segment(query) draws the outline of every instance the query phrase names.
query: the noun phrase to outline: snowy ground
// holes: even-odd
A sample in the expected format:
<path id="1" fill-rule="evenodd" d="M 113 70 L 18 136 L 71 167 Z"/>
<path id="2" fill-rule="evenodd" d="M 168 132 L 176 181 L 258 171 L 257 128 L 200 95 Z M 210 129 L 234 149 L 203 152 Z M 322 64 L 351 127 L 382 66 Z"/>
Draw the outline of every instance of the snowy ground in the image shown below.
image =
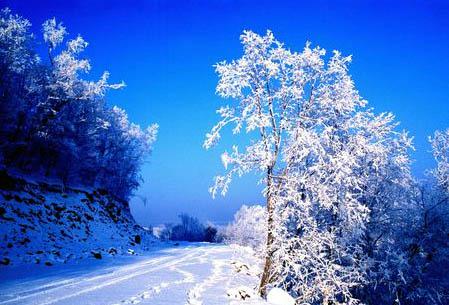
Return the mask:
<path id="1" fill-rule="evenodd" d="M 158 250 L 143 256 L 119 257 L 100 260 L 84 260 L 76 264 L 52 266 L 53 267 L 37 266 L 6 268 L 0 273 L 0 305 L 34 304 L 39 305 L 61 304 L 68 305 L 93 304 L 97 305 L 148 304 L 175 305 L 179 304 L 194 305 L 202 305 L 245 304 L 249 305 L 268 304 L 255 296 L 253 291 L 257 284 L 257 275 L 259 271 L 254 253 L 247 249 L 222 245 L 192 244 L 183 244 L 177 247 Z"/>

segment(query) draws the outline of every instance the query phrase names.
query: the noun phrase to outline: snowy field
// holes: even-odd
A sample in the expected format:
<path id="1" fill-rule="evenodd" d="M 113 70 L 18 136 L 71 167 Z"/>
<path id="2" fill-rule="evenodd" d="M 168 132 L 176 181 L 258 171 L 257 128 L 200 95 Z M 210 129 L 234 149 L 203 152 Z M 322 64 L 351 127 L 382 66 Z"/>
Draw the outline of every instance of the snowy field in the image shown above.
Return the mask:
<path id="1" fill-rule="evenodd" d="M 267 304 L 253 294 L 258 282 L 257 274 L 259 270 L 253 252 L 244 248 L 223 245 L 191 244 L 186 243 L 176 247 L 157 250 L 144 256 L 135 256 L 111 258 L 100 260 L 87 260 L 76 263 L 49 267 L 41 266 L 6 268 L 0 276 L 0 305 L 25 305 L 29 304 L 44 305 L 56 304 L 77 305 L 153 304 L 170 305 L 184 304 L 188 305 L 259 304 Z"/>

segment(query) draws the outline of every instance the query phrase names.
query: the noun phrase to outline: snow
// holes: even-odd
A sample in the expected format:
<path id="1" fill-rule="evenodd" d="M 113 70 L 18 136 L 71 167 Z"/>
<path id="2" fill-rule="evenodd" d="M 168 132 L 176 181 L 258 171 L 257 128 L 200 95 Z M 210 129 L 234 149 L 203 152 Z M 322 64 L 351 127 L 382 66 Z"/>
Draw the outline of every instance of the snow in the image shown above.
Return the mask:
<path id="1" fill-rule="evenodd" d="M 269 292 L 267 296 L 267 301 L 274 305 L 294 305 L 295 301 L 288 293 L 283 290 L 279 288 L 274 288 L 269 291 Z"/>
<path id="2" fill-rule="evenodd" d="M 0 305 L 25 305 L 30 304 L 43 305 L 58 304 L 71 305 L 88 304 L 103 305 L 138 304 L 166 305 L 170 304 L 201 305 L 246 304 L 251 305 L 268 304 L 256 295 L 258 276 L 250 272 L 242 272 L 241 264 L 248 264 L 250 269 L 260 267 L 251 249 L 236 246 L 184 243 L 177 247 L 159 249 L 141 256 L 125 256 L 100 260 L 83 260 L 49 268 L 44 266 L 33 266 L 30 273 L 28 267 L 20 266 L 8 268 L 0 276 Z"/>
<path id="3" fill-rule="evenodd" d="M 98 190 L 66 188 L 45 182 L 29 181 L 17 177 L 7 176 L 12 188 L 0 189 L 3 206 L 0 216 L 0 257 L 3 263 L 0 275 L 0 305 L 23 305 L 32 304 L 41 305 L 62 304 L 66 305 L 169 304 L 200 305 L 244 304 L 253 305 L 268 304 L 257 295 L 262 260 L 252 248 L 242 246 L 201 243 L 175 243 L 159 241 L 148 231 L 136 224 L 126 204 Z"/>
<path id="4" fill-rule="evenodd" d="M 129 210 L 127 203 L 120 201 L 109 195 L 93 189 L 86 189 L 64 188 L 60 185 L 34 181 L 17 177 L 7 176 L 14 185 L 11 189 L 0 189 L 1 210 L 0 215 L 0 260 L 4 265 L 35 264 L 49 264 L 53 265 L 88 257 L 94 257 L 98 259 L 118 255 L 134 255 L 151 248 L 158 243 L 155 237 L 147 230 L 136 224 Z"/>

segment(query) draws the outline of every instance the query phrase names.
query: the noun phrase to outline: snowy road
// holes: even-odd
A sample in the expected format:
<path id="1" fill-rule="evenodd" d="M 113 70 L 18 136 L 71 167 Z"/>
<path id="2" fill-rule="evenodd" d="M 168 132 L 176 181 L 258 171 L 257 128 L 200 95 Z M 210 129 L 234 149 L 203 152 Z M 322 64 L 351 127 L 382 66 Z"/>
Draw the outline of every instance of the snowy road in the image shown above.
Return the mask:
<path id="1" fill-rule="evenodd" d="M 98 261 L 94 260 L 73 266 L 33 267 L 29 270 L 23 269 L 11 270 L 0 275 L 0 305 L 24 305 L 28 304 L 45 305 L 89 305 L 153 304 L 170 305 L 184 304 L 186 305 L 265 304 L 253 296 L 243 302 L 232 297 L 243 293 L 241 286 L 254 287 L 257 283 L 256 272 L 241 264 L 253 259 L 252 255 L 241 250 L 222 245 L 187 245 L 174 248 L 158 250 L 146 256 L 121 258 Z M 250 289 L 242 289 L 251 294 Z"/>

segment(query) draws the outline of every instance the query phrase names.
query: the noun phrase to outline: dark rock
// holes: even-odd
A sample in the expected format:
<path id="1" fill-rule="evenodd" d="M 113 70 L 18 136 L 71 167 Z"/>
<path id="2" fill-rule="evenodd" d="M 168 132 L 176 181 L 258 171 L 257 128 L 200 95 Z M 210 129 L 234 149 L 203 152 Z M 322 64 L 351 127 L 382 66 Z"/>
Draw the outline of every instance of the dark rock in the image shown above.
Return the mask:
<path id="1" fill-rule="evenodd" d="M 8 174 L 6 170 L 0 170 L 0 185 L 1 189 L 8 190 L 15 190 L 16 188 L 16 180 Z"/>
<path id="2" fill-rule="evenodd" d="M 70 221 L 79 223 L 81 222 L 81 218 L 79 214 L 75 211 L 68 211 L 67 219 L 72 220 Z"/>
<path id="3" fill-rule="evenodd" d="M 108 191 L 105 189 L 98 189 L 98 193 L 103 196 L 104 196 L 108 194 Z"/>
<path id="4" fill-rule="evenodd" d="M 55 211 L 60 212 L 64 211 L 65 209 L 66 211 L 66 207 L 64 205 L 56 203 L 51 203 L 51 205 Z"/>
<path id="5" fill-rule="evenodd" d="M 23 245 L 24 245 L 30 242 L 31 240 L 29 238 L 25 237 L 21 242 L 20 240 L 20 244 Z"/>
<path id="6" fill-rule="evenodd" d="M 7 193 L 4 193 L 2 194 L 5 199 L 5 200 L 9 201 L 13 199 L 13 196 L 11 194 Z"/>
<path id="7" fill-rule="evenodd" d="M 27 198 L 23 199 L 24 202 L 28 204 L 37 204 L 37 200 L 36 202 L 33 198 Z"/>
<path id="8" fill-rule="evenodd" d="M 6 213 L 6 209 L 5 208 L 0 206 L 0 218 L 5 218 L 5 216 L 4 216 Z"/>
<path id="9" fill-rule="evenodd" d="M 63 193 L 63 186 L 59 185 L 52 184 L 52 185 L 45 183 L 39 183 L 40 187 L 44 190 L 49 191 L 47 192 L 58 193 Z"/>
<path id="10" fill-rule="evenodd" d="M 88 193 L 85 194 L 87 199 L 91 202 L 93 203 L 94 201 L 94 196 L 92 194 Z"/>
<path id="11" fill-rule="evenodd" d="M 102 259 L 102 256 L 100 252 L 95 251 L 91 251 L 92 255 L 97 259 Z"/>
<path id="12" fill-rule="evenodd" d="M 62 228 L 60 231 L 62 236 L 66 237 L 70 237 L 70 235 L 68 235 Z"/>
<path id="13" fill-rule="evenodd" d="M 45 264 L 47 266 L 51 266 L 54 264 L 48 261 L 46 261 Z"/>
<path id="14" fill-rule="evenodd" d="M 5 257 L 5 259 L 4 257 L 1 261 L 0 259 L 0 264 L 5 265 L 9 265 L 10 263 L 10 259 Z"/>
<path id="15" fill-rule="evenodd" d="M 0 219 L 6 220 L 9 221 L 14 221 L 14 218 L 5 216 L 6 212 L 6 209 L 5 208 L 0 206 Z"/>

